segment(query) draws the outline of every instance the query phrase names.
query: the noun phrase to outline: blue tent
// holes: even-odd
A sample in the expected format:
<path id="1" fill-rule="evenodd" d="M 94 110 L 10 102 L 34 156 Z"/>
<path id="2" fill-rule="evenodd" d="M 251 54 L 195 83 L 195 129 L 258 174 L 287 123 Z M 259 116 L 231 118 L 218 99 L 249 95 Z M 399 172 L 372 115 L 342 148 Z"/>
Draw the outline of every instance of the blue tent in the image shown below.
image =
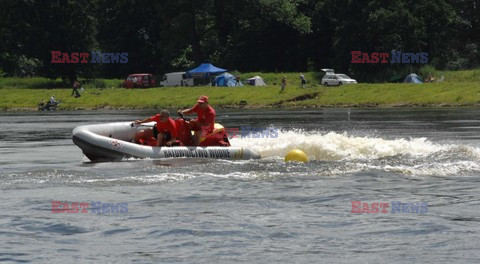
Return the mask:
<path id="1" fill-rule="evenodd" d="M 216 86 L 226 86 L 230 87 L 239 86 L 243 86 L 243 85 L 240 81 L 237 85 L 237 82 L 232 74 L 228 73 L 224 73 L 220 75 L 216 77 L 215 76 L 214 82 Z"/>
<path id="2" fill-rule="evenodd" d="M 413 73 L 408 75 L 407 75 L 405 79 L 404 78 L 403 83 L 416 83 L 418 84 L 423 83 L 418 75 L 417 75 Z"/>
<path id="3" fill-rule="evenodd" d="M 209 63 L 202 63 L 201 65 L 196 68 L 189 71 L 187 71 L 187 77 L 192 78 L 209 78 L 213 75 L 226 72 L 228 70 L 220 68 L 219 68 Z"/>

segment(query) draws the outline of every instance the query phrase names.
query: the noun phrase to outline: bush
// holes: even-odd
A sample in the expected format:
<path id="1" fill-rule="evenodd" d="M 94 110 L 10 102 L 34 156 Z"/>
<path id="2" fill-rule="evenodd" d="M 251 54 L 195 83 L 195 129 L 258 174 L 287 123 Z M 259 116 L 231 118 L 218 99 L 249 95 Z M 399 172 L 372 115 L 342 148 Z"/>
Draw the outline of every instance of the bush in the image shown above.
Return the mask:
<path id="1" fill-rule="evenodd" d="M 23 55 L 22 55 L 18 58 L 17 63 L 17 65 L 14 74 L 14 76 L 21 77 L 30 77 L 34 76 L 38 73 L 38 69 L 42 66 L 42 63 L 37 59 L 33 58 L 29 58 Z"/>
<path id="2" fill-rule="evenodd" d="M 434 66 L 428 64 L 423 66 L 419 69 L 419 75 L 424 78 L 428 75 L 436 76 L 438 75 L 436 70 Z"/>
<path id="3" fill-rule="evenodd" d="M 106 88 L 106 84 L 104 80 L 102 80 L 96 79 L 93 83 L 93 87 L 96 88 Z"/>

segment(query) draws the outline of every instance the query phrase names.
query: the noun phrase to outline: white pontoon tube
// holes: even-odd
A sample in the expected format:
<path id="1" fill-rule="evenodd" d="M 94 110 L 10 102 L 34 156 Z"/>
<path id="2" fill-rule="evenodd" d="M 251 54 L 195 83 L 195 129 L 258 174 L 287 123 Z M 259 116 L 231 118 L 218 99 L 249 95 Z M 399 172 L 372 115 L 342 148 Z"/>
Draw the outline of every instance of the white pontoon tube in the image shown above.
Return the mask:
<path id="1" fill-rule="evenodd" d="M 121 122 L 123 123 L 112 123 L 80 126 L 74 129 L 72 138 L 74 143 L 82 150 L 86 157 L 93 161 L 117 161 L 126 158 L 150 158 L 154 159 L 163 158 L 200 158 L 221 159 L 236 160 L 259 159 L 260 155 L 251 150 L 239 147 L 183 147 L 178 146 L 174 147 L 155 147 L 136 144 L 131 142 L 138 130 L 144 129 L 142 127 L 134 126 L 132 128 L 131 123 Z M 152 125 L 155 123 L 148 123 Z"/>

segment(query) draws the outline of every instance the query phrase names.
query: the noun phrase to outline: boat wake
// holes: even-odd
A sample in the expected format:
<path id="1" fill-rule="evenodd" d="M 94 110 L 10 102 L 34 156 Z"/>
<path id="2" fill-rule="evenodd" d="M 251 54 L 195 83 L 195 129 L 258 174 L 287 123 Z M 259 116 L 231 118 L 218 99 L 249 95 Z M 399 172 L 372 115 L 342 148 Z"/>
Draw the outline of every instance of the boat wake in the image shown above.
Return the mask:
<path id="1" fill-rule="evenodd" d="M 325 133 L 317 132 L 307 132 L 300 130 L 279 131 L 277 138 L 235 138 L 231 140 L 232 145 L 249 148 L 261 154 L 262 158 L 282 159 L 289 150 L 300 149 L 306 153 L 311 161 L 340 163 L 351 172 L 370 170 L 379 170 L 396 173 L 416 175 L 449 175 L 462 174 L 480 171 L 480 149 L 469 145 L 448 144 L 434 143 L 425 138 L 401 138 L 389 140 L 377 137 L 362 137 L 354 136 L 343 133 L 329 132 Z"/>
<path id="2" fill-rule="evenodd" d="M 480 148 L 469 144 L 433 142 L 426 138 L 406 138 L 388 139 L 376 136 L 354 136 L 347 133 L 325 132 L 308 132 L 300 130 L 279 131 L 277 138 L 232 138 L 231 142 L 233 146 L 247 148 L 261 154 L 262 160 L 238 160 L 179 158 L 155 159 L 128 159 L 123 162 L 83 163 L 70 167 L 60 164 L 46 164 L 21 169 L 11 168 L 0 174 L 3 180 L 0 189 L 23 188 L 32 184 L 71 186 L 81 186 L 143 185 L 168 183 L 192 179 L 223 178 L 267 180 L 296 177 L 341 177 L 345 175 L 375 175 L 380 177 L 385 175 L 398 176 L 432 176 L 436 177 L 449 176 L 480 176 Z M 288 151 L 296 148 L 301 149 L 308 155 L 311 162 L 304 164 L 296 163 L 285 165 L 283 158 Z"/>

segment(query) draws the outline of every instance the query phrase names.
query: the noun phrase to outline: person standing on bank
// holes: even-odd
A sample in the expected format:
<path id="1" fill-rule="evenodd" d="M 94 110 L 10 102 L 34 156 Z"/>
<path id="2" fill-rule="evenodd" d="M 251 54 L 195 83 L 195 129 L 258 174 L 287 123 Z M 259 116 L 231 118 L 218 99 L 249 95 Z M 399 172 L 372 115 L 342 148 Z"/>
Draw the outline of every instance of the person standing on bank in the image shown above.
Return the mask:
<path id="1" fill-rule="evenodd" d="M 73 86 L 73 88 L 71 96 L 75 96 L 73 97 L 77 98 L 81 96 L 79 92 L 79 90 L 81 86 L 79 82 L 78 81 L 74 81 Z"/>
<path id="2" fill-rule="evenodd" d="M 284 75 L 281 81 L 281 89 L 280 93 L 283 93 L 286 87 L 287 83 L 286 75 L 285 77 Z"/>
<path id="3" fill-rule="evenodd" d="M 300 72 L 301 87 L 304 88 L 306 87 L 306 81 L 305 76 L 301 73 Z"/>
<path id="4" fill-rule="evenodd" d="M 235 82 L 236 80 L 235 86 L 240 86 L 240 77 L 238 74 L 235 78 Z"/>

